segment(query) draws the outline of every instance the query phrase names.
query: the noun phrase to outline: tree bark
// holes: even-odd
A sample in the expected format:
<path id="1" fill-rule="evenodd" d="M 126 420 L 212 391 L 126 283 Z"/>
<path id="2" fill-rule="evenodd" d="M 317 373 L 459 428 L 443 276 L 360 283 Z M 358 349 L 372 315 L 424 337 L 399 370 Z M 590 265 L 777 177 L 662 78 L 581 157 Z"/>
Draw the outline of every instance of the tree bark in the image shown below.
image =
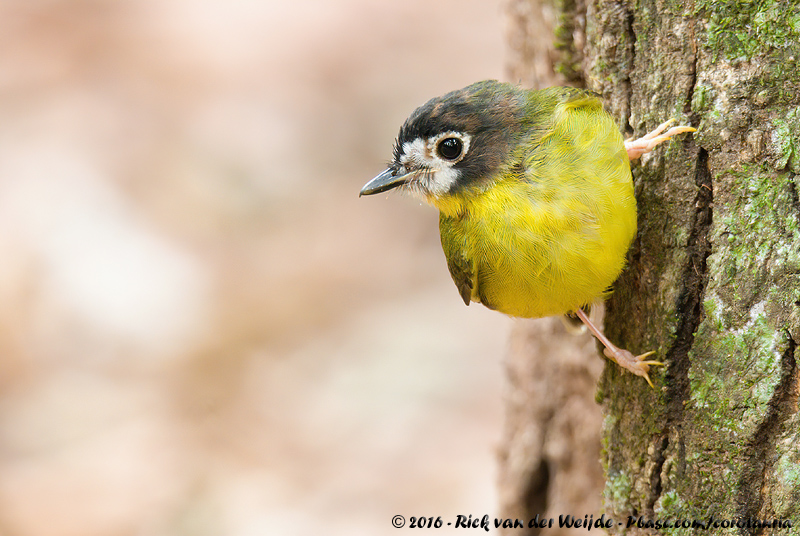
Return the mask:
<path id="1" fill-rule="evenodd" d="M 653 349 L 667 366 L 652 373 L 655 389 L 613 364 L 606 365 L 596 397 L 602 404 L 602 511 L 616 521 L 610 532 L 621 532 L 629 517 L 708 522 L 711 515 L 721 525 L 710 533 L 749 534 L 788 533 L 752 527 L 755 520 L 800 522 L 800 418 L 798 414 L 800 317 L 800 203 L 797 183 L 800 170 L 800 2 L 671 1 L 512 0 L 512 77 L 531 85 L 556 81 L 583 85 L 601 94 L 625 134 L 640 136 L 670 117 L 699 130 L 663 145 L 632 166 L 639 213 L 638 233 L 629 252 L 628 264 L 606 305 L 605 330 L 611 340 L 637 354 Z M 500 453 L 519 452 L 517 443 L 528 425 L 547 438 L 551 425 L 520 420 L 519 393 L 527 392 L 540 381 L 531 375 L 518 377 L 520 363 L 542 358 L 519 341 L 534 335 L 518 330 L 509 361 L 512 381 L 505 442 Z M 551 22 L 552 43 L 545 54 L 558 77 L 543 77 L 526 62 L 540 57 L 519 45 L 534 43 L 520 38 L 531 24 L 520 12 Z M 530 500 L 508 486 L 515 467 L 501 455 L 501 514 L 519 512 L 531 517 Z M 553 456 L 527 460 L 527 476 L 545 473 L 551 483 L 562 470 Z M 626 534 L 694 534 L 693 529 L 668 530 L 633 526 Z M 722 523 L 750 519 L 751 526 L 728 528 Z M 553 491 L 546 485 L 537 492 L 546 499 Z M 539 388 L 560 390 L 552 383 Z"/>

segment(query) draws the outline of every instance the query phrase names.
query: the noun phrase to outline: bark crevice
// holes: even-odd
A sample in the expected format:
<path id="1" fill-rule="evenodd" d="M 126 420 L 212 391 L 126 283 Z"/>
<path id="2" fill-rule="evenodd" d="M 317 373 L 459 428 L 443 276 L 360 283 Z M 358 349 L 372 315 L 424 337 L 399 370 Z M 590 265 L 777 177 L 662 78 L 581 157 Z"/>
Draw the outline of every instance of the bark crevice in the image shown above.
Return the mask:
<path id="1" fill-rule="evenodd" d="M 689 253 L 682 277 L 683 285 L 679 294 L 677 310 L 679 317 L 679 321 L 675 339 L 666 356 L 668 364 L 668 391 L 669 409 L 668 416 L 670 423 L 681 423 L 684 407 L 689 395 L 689 383 L 688 372 L 690 364 L 688 355 L 694 343 L 695 334 L 703 316 L 702 301 L 707 280 L 707 259 L 711 251 L 709 235 L 713 216 L 713 190 L 712 179 L 708 164 L 708 152 L 701 147 L 698 153 L 695 181 L 697 189 L 693 219 L 687 247 Z"/>
<path id="2" fill-rule="evenodd" d="M 656 439 L 657 445 L 655 451 L 654 464 L 650 479 L 650 496 L 647 505 L 647 514 L 653 516 L 655 504 L 662 492 L 662 480 L 661 476 L 666 458 L 666 451 L 669 445 L 669 437 L 664 433 L 662 436 Z"/>
<path id="3" fill-rule="evenodd" d="M 632 76 L 635 66 L 637 37 L 634 28 L 635 19 L 633 10 L 624 6 L 625 19 L 624 24 L 624 29 L 629 45 L 627 55 L 629 59 L 625 75 L 623 79 L 623 87 L 625 108 L 623 115 L 626 124 L 622 126 L 624 131 L 632 134 L 634 130 L 630 123 L 632 106 L 633 92 Z"/>
<path id="4" fill-rule="evenodd" d="M 698 56 L 695 37 L 694 24 L 692 21 L 691 28 L 691 41 L 693 49 L 692 61 L 690 65 L 689 80 L 687 91 L 686 100 L 684 104 L 683 112 L 690 118 L 690 124 L 697 126 L 700 119 L 698 112 L 693 112 L 692 107 L 695 89 L 697 82 L 697 72 Z"/>
<path id="5" fill-rule="evenodd" d="M 683 421 L 685 406 L 690 397 L 689 372 L 690 364 L 689 353 L 694 343 L 695 334 L 703 318 L 702 302 L 707 281 L 707 259 L 711 251 L 709 235 L 713 217 L 713 190 L 712 179 L 708 164 L 708 152 L 701 148 L 698 153 L 695 181 L 697 188 L 692 224 L 687 246 L 689 253 L 682 277 L 683 285 L 679 295 L 677 309 L 679 320 L 675 340 L 665 356 L 668 367 L 667 395 L 668 405 L 664 434 L 653 456 L 655 463 L 654 472 L 651 476 L 651 492 L 647 504 L 651 513 L 661 493 L 661 473 L 669 444 L 669 431 L 674 428 L 679 447 L 683 445 L 681 425 Z M 685 448 L 678 448 L 678 461 L 679 472 L 685 464 Z"/>
<path id="6" fill-rule="evenodd" d="M 790 195 L 792 206 L 797 214 L 799 220 L 800 218 L 800 197 L 798 194 L 798 189 L 796 181 L 796 174 L 790 172 L 788 176 L 788 180 L 790 192 Z"/>

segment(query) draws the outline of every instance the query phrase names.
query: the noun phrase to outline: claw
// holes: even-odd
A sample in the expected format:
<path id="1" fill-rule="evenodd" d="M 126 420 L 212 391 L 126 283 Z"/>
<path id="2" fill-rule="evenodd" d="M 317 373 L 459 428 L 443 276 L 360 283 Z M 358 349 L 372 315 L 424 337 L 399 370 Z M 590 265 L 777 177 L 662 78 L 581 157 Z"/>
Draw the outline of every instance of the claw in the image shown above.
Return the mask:
<path id="1" fill-rule="evenodd" d="M 673 127 L 664 132 L 675 120 L 671 119 L 660 125 L 655 129 L 647 134 L 635 140 L 631 140 L 625 141 L 625 147 L 629 157 L 629 160 L 633 160 L 653 150 L 658 144 L 671 139 L 671 137 L 681 133 L 690 132 L 696 132 L 695 128 L 687 126 L 679 126 Z"/>
<path id="2" fill-rule="evenodd" d="M 649 377 L 649 374 L 645 372 L 642 376 L 644 376 L 643 377 L 651 388 L 651 389 L 655 390 L 654 384 L 652 382 Z"/>
<path id="3" fill-rule="evenodd" d="M 651 139 L 658 135 L 662 132 L 670 125 L 677 121 L 673 118 L 672 118 L 661 124 L 655 129 L 649 133 L 639 139 L 647 140 Z"/>

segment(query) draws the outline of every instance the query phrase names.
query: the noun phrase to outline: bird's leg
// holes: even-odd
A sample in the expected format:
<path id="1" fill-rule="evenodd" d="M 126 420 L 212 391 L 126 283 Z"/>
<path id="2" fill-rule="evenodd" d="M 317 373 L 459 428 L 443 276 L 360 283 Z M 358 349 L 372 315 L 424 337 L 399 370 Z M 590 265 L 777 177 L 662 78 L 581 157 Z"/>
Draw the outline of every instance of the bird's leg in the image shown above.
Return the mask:
<path id="1" fill-rule="evenodd" d="M 635 140 L 625 141 L 625 147 L 628 154 L 629 160 L 633 160 L 651 151 L 659 144 L 670 139 L 675 135 L 686 132 L 693 132 L 697 129 L 687 126 L 679 126 L 673 127 L 664 132 L 675 120 L 671 119 L 656 127 L 656 129 L 642 137 Z"/>
<path id="2" fill-rule="evenodd" d="M 651 351 L 635 357 L 631 352 L 617 347 L 592 323 L 588 316 L 581 308 L 573 311 L 601 343 L 605 346 L 604 354 L 622 367 L 636 375 L 643 377 L 652 388 L 654 387 L 649 377 L 649 366 L 664 366 L 664 363 L 657 361 L 643 360 L 656 352 Z"/>

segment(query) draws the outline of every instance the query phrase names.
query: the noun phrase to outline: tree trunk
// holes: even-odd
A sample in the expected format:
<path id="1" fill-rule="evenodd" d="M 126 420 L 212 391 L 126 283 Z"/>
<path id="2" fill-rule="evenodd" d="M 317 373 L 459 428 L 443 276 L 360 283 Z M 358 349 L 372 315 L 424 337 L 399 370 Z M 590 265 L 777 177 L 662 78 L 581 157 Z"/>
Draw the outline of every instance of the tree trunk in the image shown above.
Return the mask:
<path id="1" fill-rule="evenodd" d="M 653 349 L 667 366 L 652 373 L 655 389 L 613 364 L 606 365 L 597 396 L 602 405 L 602 511 L 615 520 L 611 533 L 621 533 L 631 515 L 644 521 L 660 519 L 719 522 L 709 533 L 750 534 L 787 533 L 785 522 L 800 526 L 800 419 L 798 415 L 800 316 L 800 203 L 797 184 L 800 167 L 800 2 L 668 1 L 512 0 L 512 77 L 531 85 L 571 82 L 599 92 L 626 135 L 642 135 L 670 117 L 699 130 L 662 146 L 632 166 L 639 212 L 638 233 L 629 252 L 628 264 L 606 305 L 605 328 L 611 340 L 637 354 Z M 560 419 L 523 419 L 542 412 L 534 404 L 553 399 L 547 394 L 524 397 L 533 389 L 565 389 L 528 374 L 536 367 L 520 365 L 543 358 L 521 342 L 534 335 L 518 329 L 508 364 L 512 380 L 505 442 L 501 449 L 501 515 L 517 517 L 600 514 L 563 502 L 557 512 L 550 501 L 559 472 L 574 470 L 541 448 L 523 462 L 510 454 L 521 452 L 520 438 L 549 438 Z M 632 526 L 626 534 L 694 533 L 693 529 L 661 530 Z M 533 52 L 535 40 L 549 34 L 554 38 L 546 53 Z M 783 530 L 753 528 L 755 520 L 779 521 Z M 560 76 L 541 76 L 543 56 Z M 566 451 L 580 450 L 590 441 L 582 437 L 583 444 L 564 444 Z M 588 485 L 582 491 L 589 496 L 598 492 Z M 733 519 L 733 529 L 722 530 Z"/>

